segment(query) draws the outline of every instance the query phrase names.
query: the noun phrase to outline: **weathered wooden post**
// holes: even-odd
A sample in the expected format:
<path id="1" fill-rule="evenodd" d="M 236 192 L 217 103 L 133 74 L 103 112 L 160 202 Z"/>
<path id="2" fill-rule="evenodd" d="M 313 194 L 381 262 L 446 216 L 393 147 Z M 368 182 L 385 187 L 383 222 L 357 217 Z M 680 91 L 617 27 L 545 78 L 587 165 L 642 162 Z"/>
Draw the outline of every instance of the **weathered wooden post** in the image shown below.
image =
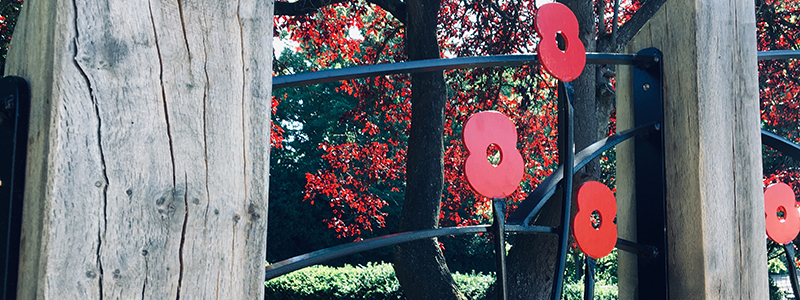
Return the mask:
<path id="1" fill-rule="evenodd" d="M 761 178 L 760 120 L 758 94 L 755 14 L 753 1 L 739 0 L 726 2 L 703 0 L 668 0 L 628 46 L 628 53 L 635 53 L 642 48 L 655 47 L 663 51 L 664 79 L 664 132 L 665 136 L 669 299 L 768 299 L 767 284 L 764 209 Z M 622 68 L 618 73 L 621 90 L 618 101 L 619 129 L 632 125 L 630 92 L 643 86 L 631 86 L 631 68 Z M 635 290 L 635 259 L 620 255 L 620 299 L 631 299 L 643 291 Z M 620 161 L 618 172 L 618 191 L 629 190 L 631 163 Z M 631 224 L 620 224 L 620 237 L 636 239 Z M 620 210 L 628 206 L 630 194 L 620 194 Z M 621 159 L 631 156 L 624 146 L 616 156 Z M 632 213 L 620 211 L 620 216 Z"/>
<path id="2" fill-rule="evenodd" d="M 24 77 L 32 87 L 32 107 L 18 299 L 258 299 L 263 297 L 266 236 L 271 84 L 273 1 L 121 0 L 97 1 L 73 0 L 27 0 L 12 42 L 6 74 Z"/>

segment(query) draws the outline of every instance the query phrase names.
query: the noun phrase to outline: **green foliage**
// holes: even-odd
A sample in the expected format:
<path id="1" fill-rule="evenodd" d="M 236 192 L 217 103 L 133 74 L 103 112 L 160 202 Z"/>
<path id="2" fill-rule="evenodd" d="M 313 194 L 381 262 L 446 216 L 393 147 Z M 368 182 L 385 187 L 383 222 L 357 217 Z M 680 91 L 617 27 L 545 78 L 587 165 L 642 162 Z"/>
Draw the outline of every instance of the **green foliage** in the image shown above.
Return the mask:
<path id="1" fill-rule="evenodd" d="M 266 288 L 265 299 L 298 300 L 337 299 L 346 300 L 393 299 L 405 299 L 391 264 L 387 263 L 369 263 L 365 266 L 353 266 L 349 265 L 339 268 L 320 266 L 313 266 L 274 279 L 266 282 Z M 494 274 L 473 273 L 453 273 L 453 278 L 461 291 L 468 299 L 479 300 L 487 299 L 486 292 L 495 280 Z M 617 299 L 617 284 L 606 284 L 601 280 L 595 286 L 594 299 L 601 300 Z M 564 299 L 575 300 L 583 299 L 583 281 L 567 283 L 564 286 Z"/>
<path id="2" fill-rule="evenodd" d="M 401 299 L 405 299 L 395 276 L 392 265 L 388 263 L 369 263 L 365 266 L 354 266 L 348 265 L 338 268 L 322 266 L 314 266 L 265 282 L 266 288 L 265 299 L 278 300 L 337 300 Z M 486 293 L 490 286 L 495 280 L 495 275 L 472 272 L 468 274 L 456 272 L 453 277 L 460 290 L 468 299 L 479 300 L 487 299 Z M 595 287 L 594 299 L 603 300 L 618 299 L 616 284 L 610 285 L 604 285 L 599 282 Z M 564 284 L 564 299 L 571 300 L 583 299 L 583 281 Z"/>
<path id="3" fill-rule="evenodd" d="M 777 257 L 779 258 L 775 258 L 768 261 L 768 269 L 770 274 L 784 274 L 788 273 L 788 269 L 787 269 L 785 264 L 781 257 Z"/>
<path id="4" fill-rule="evenodd" d="M 773 278 L 769 278 L 769 299 L 772 300 L 781 300 L 785 299 L 785 294 L 775 283 L 772 279 Z"/>
<path id="5" fill-rule="evenodd" d="M 391 263 L 369 263 L 365 266 L 356 266 L 346 265 L 340 268 L 335 268 L 323 266 L 314 266 L 265 282 L 265 299 L 297 300 L 334 299 L 366 299 L 405 299 L 402 293 Z M 454 279 L 461 290 L 469 299 L 485 299 L 485 292 L 495 280 L 493 275 L 474 273 L 468 274 L 454 273 Z"/>
<path id="6" fill-rule="evenodd" d="M 452 272 L 470 273 L 474 271 L 486 273 L 493 272 L 496 268 L 495 264 L 494 247 L 493 241 L 489 239 L 489 235 L 459 235 L 461 236 L 444 237 L 440 237 L 439 240 L 444 246 L 443 252 L 447 260 L 448 267 Z"/>
<path id="7" fill-rule="evenodd" d="M 594 300 L 614 300 L 618 299 L 618 290 L 616 285 L 595 285 L 594 290 Z M 563 290 L 563 294 L 562 299 L 569 300 L 580 300 L 584 299 L 583 294 L 584 287 L 582 282 L 577 282 L 575 283 L 565 284 Z"/>

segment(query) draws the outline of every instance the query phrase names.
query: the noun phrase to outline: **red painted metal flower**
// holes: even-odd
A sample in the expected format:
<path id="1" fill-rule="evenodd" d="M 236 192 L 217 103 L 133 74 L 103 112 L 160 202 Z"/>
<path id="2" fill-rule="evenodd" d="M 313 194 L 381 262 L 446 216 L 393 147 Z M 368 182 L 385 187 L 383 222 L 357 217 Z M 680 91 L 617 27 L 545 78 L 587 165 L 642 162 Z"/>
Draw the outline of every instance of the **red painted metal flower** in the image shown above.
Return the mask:
<path id="1" fill-rule="evenodd" d="M 472 189 L 483 196 L 491 198 L 504 198 L 512 194 L 518 187 L 523 175 L 524 167 L 522 156 L 516 148 L 517 134 L 515 125 L 509 118 L 497 111 L 485 111 L 473 115 L 467 120 L 464 126 L 462 136 L 463 142 L 469 153 L 464 164 L 464 172 Z M 499 150 L 499 162 L 495 163 L 490 162 L 486 154 L 488 149 Z"/>
<path id="2" fill-rule="evenodd" d="M 795 200 L 795 195 L 791 187 L 784 183 L 778 183 L 768 187 L 764 192 L 766 229 L 768 237 L 777 243 L 782 244 L 786 244 L 792 241 L 800 232 L 800 213 L 797 209 L 797 203 Z"/>
<path id="3" fill-rule="evenodd" d="M 617 204 L 614 195 L 605 184 L 595 181 L 588 181 L 579 188 L 576 198 L 577 206 L 578 210 L 573 221 L 573 234 L 578 245 L 583 252 L 589 256 L 596 259 L 608 255 L 614 248 L 618 237 L 616 224 L 612 221 L 616 218 Z"/>
<path id="4" fill-rule="evenodd" d="M 548 3 L 541 6 L 538 10 L 536 16 L 535 27 L 541 38 L 538 48 L 538 57 L 544 69 L 555 77 L 563 81 L 572 81 L 582 73 L 586 60 L 585 48 L 579 37 L 579 28 L 577 20 L 571 10 L 564 5 L 559 3 Z M 563 46 L 564 50 L 560 50 L 557 39 L 558 35 L 563 38 Z"/>

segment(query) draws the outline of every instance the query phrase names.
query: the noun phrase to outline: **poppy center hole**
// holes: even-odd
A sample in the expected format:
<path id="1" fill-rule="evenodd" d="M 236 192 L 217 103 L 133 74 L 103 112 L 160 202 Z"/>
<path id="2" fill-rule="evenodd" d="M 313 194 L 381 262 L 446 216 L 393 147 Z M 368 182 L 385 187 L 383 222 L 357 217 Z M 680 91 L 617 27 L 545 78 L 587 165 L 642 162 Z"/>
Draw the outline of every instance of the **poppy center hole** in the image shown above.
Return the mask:
<path id="1" fill-rule="evenodd" d="M 786 215 L 786 211 L 785 207 L 781 206 L 780 205 L 777 209 L 776 214 L 778 218 L 781 222 L 784 222 L 785 220 Z"/>
<path id="2" fill-rule="evenodd" d="M 494 167 L 496 167 L 501 163 L 502 159 L 502 152 L 500 146 L 496 144 L 492 143 L 487 147 L 486 152 L 486 156 L 489 163 Z"/>
<path id="3" fill-rule="evenodd" d="M 601 216 L 598 210 L 594 210 L 591 214 L 590 219 L 591 217 L 592 227 L 595 229 L 600 229 L 598 228 L 602 225 L 602 221 Z"/>
<path id="4" fill-rule="evenodd" d="M 565 51 L 566 51 L 568 45 L 566 40 L 562 33 L 560 31 L 556 33 L 556 38 L 557 46 L 562 52 Z"/>

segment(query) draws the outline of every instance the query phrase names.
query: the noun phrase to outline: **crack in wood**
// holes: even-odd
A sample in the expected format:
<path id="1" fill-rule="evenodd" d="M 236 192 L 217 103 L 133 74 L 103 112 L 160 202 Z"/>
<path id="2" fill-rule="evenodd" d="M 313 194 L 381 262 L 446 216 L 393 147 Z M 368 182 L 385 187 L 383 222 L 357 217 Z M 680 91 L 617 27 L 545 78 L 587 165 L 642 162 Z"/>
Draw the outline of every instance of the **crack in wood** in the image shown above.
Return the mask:
<path id="1" fill-rule="evenodd" d="M 145 265 L 144 272 L 144 279 L 142 287 L 142 294 L 141 292 L 142 298 L 143 300 L 147 298 L 145 298 L 145 293 L 148 281 L 148 275 L 149 271 L 148 266 L 148 261 L 146 255 L 144 258 L 144 267 Z M 146 250 L 143 250 L 143 253 L 146 253 Z"/>
<path id="2" fill-rule="evenodd" d="M 208 213 L 211 201 L 209 183 L 209 164 L 208 159 L 209 155 L 208 150 L 209 150 L 208 143 L 208 131 L 207 122 L 208 116 L 207 105 L 208 95 L 210 84 L 210 80 L 208 72 L 208 55 L 206 47 L 206 35 L 201 34 L 203 46 L 204 62 L 203 70 L 206 80 L 203 97 L 203 141 L 204 151 L 205 173 L 206 205 L 204 223 L 204 229 L 207 229 L 208 217 Z M 207 26 L 207 24 L 204 17 L 204 25 Z"/>
<path id="3" fill-rule="evenodd" d="M 163 75 L 164 71 L 162 55 L 160 47 L 159 40 L 154 17 L 152 10 L 152 5 L 148 1 L 151 23 L 153 30 L 154 36 L 160 70 L 159 71 L 159 79 L 161 87 L 162 97 L 165 115 L 165 120 L 167 129 L 167 133 L 170 147 L 170 152 L 173 174 L 173 189 L 177 186 L 174 148 L 170 122 L 169 111 L 166 96 L 166 92 L 163 79 Z"/>
<path id="4" fill-rule="evenodd" d="M 238 0 L 236 13 L 240 31 L 240 45 L 241 49 L 242 71 L 242 95 L 241 99 L 242 107 L 242 139 L 243 145 L 247 145 L 246 126 L 245 112 L 246 90 L 245 91 L 247 77 L 246 76 L 246 71 L 244 35 L 243 29 L 242 18 L 240 13 L 241 7 L 241 0 Z M 247 146 L 242 147 L 243 160 L 244 164 L 243 173 L 244 190 L 246 194 L 248 190 L 247 165 Z"/>
<path id="5" fill-rule="evenodd" d="M 93 105 L 95 115 L 97 119 L 97 131 L 98 147 L 102 169 L 101 169 L 104 181 L 101 185 L 102 189 L 103 222 L 102 226 L 98 226 L 96 260 L 99 276 L 97 277 L 98 281 L 98 296 L 100 300 L 103 300 L 103 274 L 104 274 L 101 256 L 102 243 L 107 229 L 108 220 L 107 215 L 108 197 L 107 193 L 108 189 L 108 177 L 106 171 L 106 163 L 102 143 L 102 120 L 100 115 L 98 102 L 94 95 L 94 90 L 92 86 L 91 81 L 78 59 L 78 52 L 79 46 L 78 41 L 79 37 L 78 22 L 78 9 L 76 1 L 72 1 L 75 16 L 74 23 L 75 35 L 73 41 L 74 49 L 73 62 L 83 79 L 89 92 L 89 96 Z"/>
<path id="6" fill-rule="evenodd" d="M 188 183 L 188 174 L 185 173 L 185 182 L 184 197 L 185 211 L 183 225 L 181 235 L 181 239 L 179 249 L 179 255 L 180 271 L 178 281 L 177 291 L 176 296 L 176 300 L 180 300 L 180 293 L 182 285 L 184 270 L 184 260 L 183 256 L 185 240 L 186 240 L 187 225 L 189 216 L 188 191 L 189 190 Z"/>
<path id="7" fill-rule="evenodd" d="M 183 33 L 184 40 L 188 56 L 189 62 L 190 65 L 191 63 L 192 58 L 189 46 L 188 37 L 186 31 L 186 26 L 184 18 L 184 13 L 182 5 L 182 0 L 177 0 L 178 8 L 181 22 L 181 26 Z"/>

